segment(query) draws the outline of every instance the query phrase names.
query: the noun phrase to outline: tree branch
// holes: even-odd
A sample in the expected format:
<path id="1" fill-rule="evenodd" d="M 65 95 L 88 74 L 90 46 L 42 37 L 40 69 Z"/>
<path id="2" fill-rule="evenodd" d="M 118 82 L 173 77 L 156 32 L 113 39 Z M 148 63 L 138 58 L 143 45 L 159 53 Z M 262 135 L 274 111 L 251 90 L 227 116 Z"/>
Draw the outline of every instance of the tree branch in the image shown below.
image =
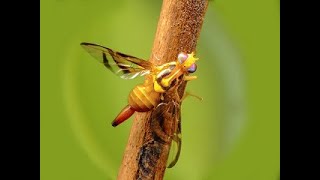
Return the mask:
<path id="1" fill-rule="evenodd" d="M 196 45 L 203 22 L 205 13 L 208 5 L 208 0 L 163 0 L 162 8 L 151 55 L 150 61 L 158 65 L 175 60 L 180 52 L 190 53 L 196 49 Z M 122 164 L 119 171 L 118 178 L 119 180 L 134 179 L 138 179 L 141 166 L 139 166 L 139 157 L 140 151 L 144 144 L 153 139 L 151 126 L 150 124 L 152 111 L 144 113 L 138 113 L 133 123 L 126 148 L 124 154 Z M 147 174 L 150 179 L 163 179 L 164 173 L 166 168 L 166 164 L 169 152 L 170 146 L 164 146 L 166 147 L 161 149 L 159 156 L 153 157 L 152 162 L 156 162 L 154 168 L 149 168 Z M 178 93 L 181 99 L 183 95 L 186 84 L 186 81 L 178 88 Z M 170 125 L 163 125 L 165 133 L 173 130 Z M 146 161 L 151 162 L 151 160 L 146 159 Z M 164 97 L 168 99 L 173 97 Z"/>

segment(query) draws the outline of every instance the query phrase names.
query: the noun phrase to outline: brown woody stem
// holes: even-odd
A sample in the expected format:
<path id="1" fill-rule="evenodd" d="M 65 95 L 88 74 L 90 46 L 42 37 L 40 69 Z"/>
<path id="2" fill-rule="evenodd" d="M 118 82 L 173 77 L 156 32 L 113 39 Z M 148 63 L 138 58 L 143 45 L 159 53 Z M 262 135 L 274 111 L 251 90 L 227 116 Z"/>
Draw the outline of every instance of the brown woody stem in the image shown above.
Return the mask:
<path id="1" fill-rule="evenodd" d="M 201 29 L 208 4 L 208 0 L 163 0 L 162 7 L 157 29 L 150 60 L 154 64 L 158 65 L 175 60 L 180 52 L 190 53 L 196 49 L 196 45 Z M 122 164 L 119 171 L 118 178 L 120 180 L 131 180 L 136 179 L 139 168 L 138 161 L 139 152 L 144 143 L 152 139 L 152 133 L 150 123 L 151 118 L 150 117 L 152 111 L 145 113 L 138 113 L 133 123 L 126 148 L 124 154 Z M 166 167 L 167 158 L 169 153 L 169 148 L 161 151 L 157 164 L 153 170 L 152 174 L 154 174 L 153 179 L 163 179 Z M 186 84 L 185 82 L 179 89 L 179 96 L 182 98 Z M 163 126 L 170 129 L 166 125 Z"/>

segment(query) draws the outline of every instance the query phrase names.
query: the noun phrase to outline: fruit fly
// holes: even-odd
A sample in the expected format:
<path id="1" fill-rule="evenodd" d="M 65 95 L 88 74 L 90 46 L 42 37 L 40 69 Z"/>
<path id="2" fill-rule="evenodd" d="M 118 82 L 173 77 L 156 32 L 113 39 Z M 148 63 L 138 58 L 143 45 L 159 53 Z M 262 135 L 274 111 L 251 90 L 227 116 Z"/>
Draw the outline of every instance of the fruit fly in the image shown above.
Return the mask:
<path id="1" fill-rule="evenodd" d="M 154 165 L 148 157 L 153 156 L 154 160 L 157 159 L 155 151 L 159 153 L 164 145 L 168 145 L 171 141 L 176 143 L 177 147 L 174 158 L 168 166 L 168 168 L 173 167 L 178 160 L 181 147 L 181 126 L 180 107 L 183 97 L 181 99 L 178 93 L 178 89 L 182 82 L 196 79 L 196 76 L 189 75 L 197 70 L 196 61 L 199 59 L 194 57 L 194 53 L 189 54 L 182 52 L 178 54 L 176 60 L 160 65 L 156 65 L 148 61 L 129 55 L 124 54 L 103 46 L 95 44 L 83 42 L 81 45 L 87 52 L 115 74 L 119 76 L 123 79 L 133 79 L 140 76 L 147 76 L 147 77 L 143 84 L 140 84 L 134 87 L 130 93 L 128 99 L 128 103 L 112 122 L 112 126 L 117 126 L 132 116 L 136 112 L 145 112 L 153 110 L 151 120 L 151 124 L 155 139 L 145 143 L 143 147 L 140 149 L 139 162 L 139 167 L 141 167 L 143 176 L 149 175 L 148 171 L 144 172 L 143 169 L 146 170 L 150 170 L 152 164 Z M 165 123 L 173 127 L 171 132 L 163 132 L 160 124 L 164 124 Z"/>
<path id="2" fill-rule="evenodd" d="M 195 76 L 188 75 L 195 72 L 197 68 L 196 61 L 199 59 L 194 57 L 194 53 L 188 54 L 182 52 L 178 54 L 177 60 L 160 65 L 155 65 L 148 61 L 112 50 L 112 49 L 95 44 L 83 42 L 81 45 L 87 52 L 100 62 L 107 68 L 117 75 L 124 79 L 133 79 L 139 76 L 149 75 L 151 78 L 146 78 L 145 82 L 134 87 L 130 93 L 128 99 L 128 105 L 124 107 L 117 117 L 113 120 L 112 125 L 114 127 L 120 124 L 132 116 L 136 112 L 146 112 L 155 108 L 160 103 L 162 94 L 166 92 L 172 87 L 172 83 L 179 78 L 183 77 L 183 80 L 188 81 L 198 78 Z"/>

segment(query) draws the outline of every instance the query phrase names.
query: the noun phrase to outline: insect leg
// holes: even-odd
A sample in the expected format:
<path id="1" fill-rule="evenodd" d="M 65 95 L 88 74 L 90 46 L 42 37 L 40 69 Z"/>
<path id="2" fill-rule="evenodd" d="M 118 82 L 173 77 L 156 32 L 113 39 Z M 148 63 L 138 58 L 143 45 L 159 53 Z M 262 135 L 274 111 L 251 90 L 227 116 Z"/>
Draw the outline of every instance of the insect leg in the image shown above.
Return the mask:
<path id="1" fill-rule="evenodd" d="M 177 134 L 176 133 L 173 137 L 173 140 L 176 144 L 176 148 L 178 149 L 174 150 L 175 152 L 175 154 L 173 158 L 167 166 L 167 168 L 171 168 L 175 166 L 176 162 L 177 163 L 180 156 L 181 148 L 182 141 L 181 140 L 181 133 Z M 173 145 L 172 143 L 171 148 L 173 148 L 172 145 Z"/>
<path id="2" fill-rule="evenodd" d="M 173 142 L 175 142 L 176 143 L 175 150 L 173 150 L 174 154 L 173 155 L 175 156 L 171 156 L 174 158 L 167 162 L 171 162 L 167 165 L 167 168 L 172 168 L 177 162 L 180 156 L 182 140 L 181 139 L 181 116 L 180 105 L 178 103 L 174 102 L 173 101 L 176 113 L 175 116 L 174 128 L 175 130 L 172 141 L 171 148 L 172 150 Z"/>
<path id="3" fill-rule="evenodd" d="M 181 119 L 180 104 L 174 101 L 170 101 L 172 102 L 164 103 L 160 103 L 156 108 L 151 116 L 152 116 L 151 123 L 155 143 L 167 144 L 166 145 L 170 146 L 170 154 L 172 154 L 171 158 L 169 158 L 167 167 L 170 168 L 174 166 L 177 162 L 179 158 L 181 150 Z M 171 146 L 176 145 L 173 147 Z"/>
<path id="4" fill-rule="evenodd" d="M 185 93 L 181 99 L 182 102 L 186 97 L 191 96 L 195 97 L 196 98 L 201 101 L 203 100 L 203 98 L 194 94 L 193 94 L 189 92 L 185 92 Z"/>
<path id="5" fill-rule="evenodd" d="M 151 126 L 153 133 L 154 136 L 162 141 L 166 143 L 170 142 L 171 136 L 169 135 L 165 132 L 164 131 L 162 127 L 163 123 L 164 122 L 166 117 L 165 117 L 164 113 L 165 114 L 167 110 L 167 103 L 160 103 L 153 112 L 151 116 L 152 117 L 151 122 Z"/>
<path id="6" fill-rule="evenodd" d="M 197 79 L 197 76 L 184 76 L 184 80 L 187 81 L 188 81 L 192 80 Z"/>

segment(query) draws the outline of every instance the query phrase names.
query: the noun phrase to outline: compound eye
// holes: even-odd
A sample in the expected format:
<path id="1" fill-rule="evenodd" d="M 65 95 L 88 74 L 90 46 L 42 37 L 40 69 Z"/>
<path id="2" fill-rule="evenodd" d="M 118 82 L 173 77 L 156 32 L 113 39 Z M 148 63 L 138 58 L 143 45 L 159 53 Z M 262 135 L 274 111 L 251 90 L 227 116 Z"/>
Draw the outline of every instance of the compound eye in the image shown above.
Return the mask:
<path id="1" fill-rule="evenodd" d="M 188 58 L 188 55 L 185 53 L 181 52 L 181 54 L 180 52 L 178 56 L 178 60 L 181 64 L 182 63 Z"/>
<path id="2" fill-rule="evenodd" d="M 195 63 L 191 65 L 188 70 L 189 73 L 194 73 L 196 71 L 197 67 L 197 65 Z"/>

